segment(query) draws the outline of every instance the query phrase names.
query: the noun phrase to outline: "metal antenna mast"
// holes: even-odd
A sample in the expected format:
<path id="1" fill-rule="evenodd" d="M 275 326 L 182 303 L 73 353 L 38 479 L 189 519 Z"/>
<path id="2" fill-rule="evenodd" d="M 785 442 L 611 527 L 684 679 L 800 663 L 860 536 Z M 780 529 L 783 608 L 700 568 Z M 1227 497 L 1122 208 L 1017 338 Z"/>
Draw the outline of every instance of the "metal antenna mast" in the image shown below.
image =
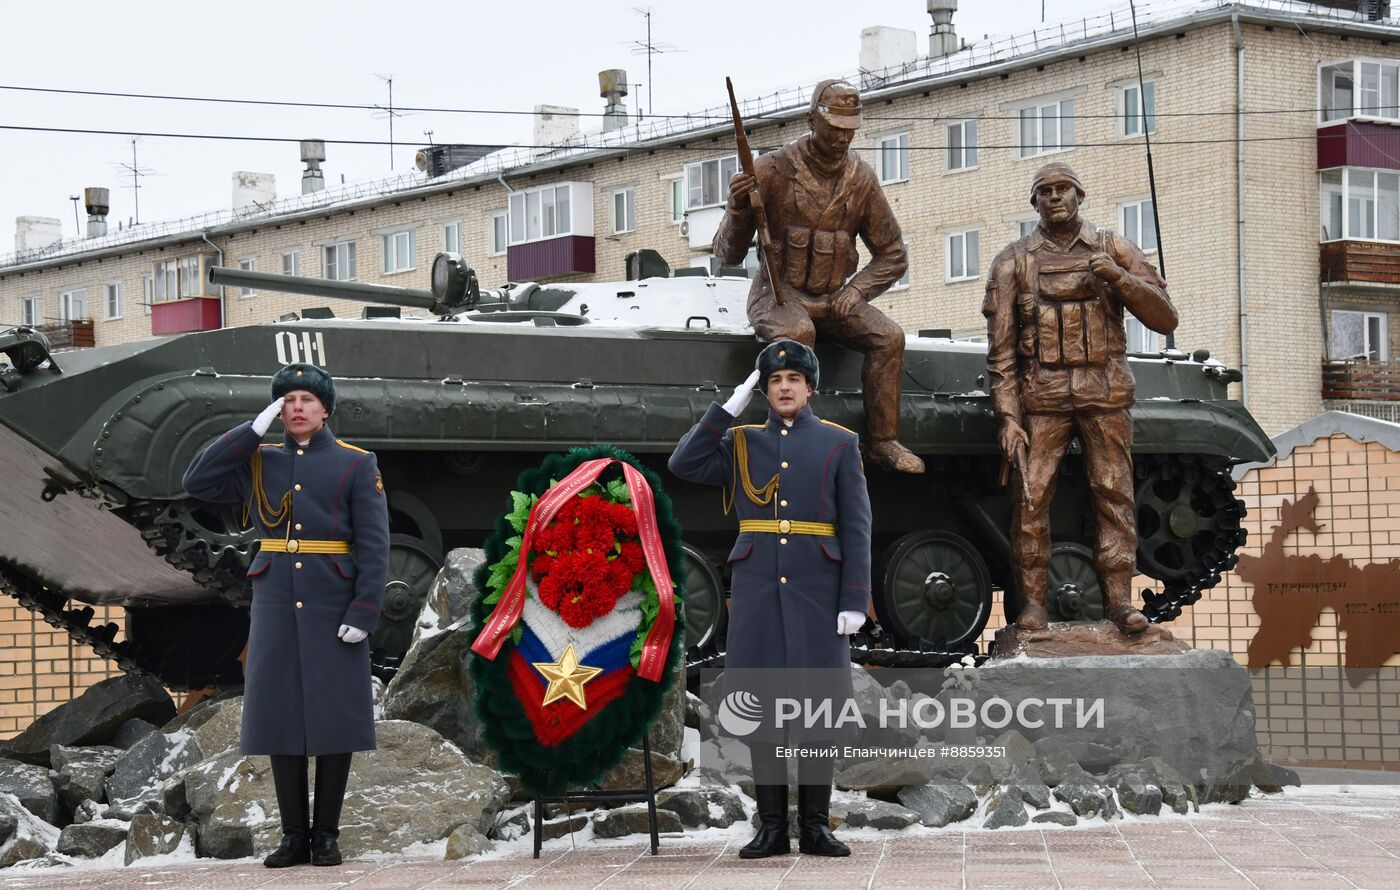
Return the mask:
<path id="1" fill-rule="evenodd" d="M 405 113 L 395 110 L 393 100 L 393 77 L 389 75 L 375 74 L 374 76 L 386 82 L 388 90 L 388 102 L 387 106 L 374 105 L 381 110 L 372 116 L 377 117 L 387 117 L 389 129 L 389 144 L 390 168 L 394 170 L 394 122 L 395 118 L 408 116 L 414 112 Z"/>
<path id="2" fill-rule="evenodd" d="M 646 28 L 646 37 L 644 41 L 630 41 L 632 55 L 638 55 L 645 54 L 647 58 L 647 76 L 646 80 L 647 94 L 647 105 L 645 109 L 639 109 L 638 120 L 642 119 L 647 111 L 654 113 L 653 96 L 653 78 L 652 65 L 654 55 L 681 51 L 672 45 L 655 43 L 652 38 L 652 12 L 650 7 L 644 8 L 633 7 L 633 11 L 645 18 Z"/>
<path id="3" fill-rule="evenodd" d="M 140 225 L 139 208 L 139 191 L 141 187 L 140 182 L 141 178 L 150 175 L 159 175 L 156 171 L 141 167 L 138 162 L 137 155 L 137 145 L 138 139 L 131 139 L 131 163 L 113 162 L 116 167 L 130 175 L 132 184 L 123 187 L 133 191 L 135 213 L 132 225 Z"/>

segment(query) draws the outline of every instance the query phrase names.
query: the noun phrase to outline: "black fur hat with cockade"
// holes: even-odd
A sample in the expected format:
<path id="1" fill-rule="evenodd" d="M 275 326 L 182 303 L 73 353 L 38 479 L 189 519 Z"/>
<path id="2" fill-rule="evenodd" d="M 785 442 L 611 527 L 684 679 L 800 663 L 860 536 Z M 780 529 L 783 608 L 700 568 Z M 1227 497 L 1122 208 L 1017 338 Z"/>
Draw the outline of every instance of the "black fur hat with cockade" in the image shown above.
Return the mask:
<path id="1" fill-rule="evenodd" d="M 281 397 L 294 390 L 308 391 L 319 399 L 329 414 L 334 415 L 336 398 L 333 380 L 327 372 L 317 366 L 305 363 L 291 363 L 279 370 L 272 378 L 272 395 L 274 399 Z"/>
<path id="2" fill-rule="evenodd" d="M 813 390 L 817 389 L 819 380 L 819 362 L 814 351 L 802 343 L 792 340 L 778 340 L 768 345 L 759 355 L 755 365 L 760 373 L 760 389 L 766 388 L 768 378 L 777 371 L 791 369 L 804 374 Z"/>

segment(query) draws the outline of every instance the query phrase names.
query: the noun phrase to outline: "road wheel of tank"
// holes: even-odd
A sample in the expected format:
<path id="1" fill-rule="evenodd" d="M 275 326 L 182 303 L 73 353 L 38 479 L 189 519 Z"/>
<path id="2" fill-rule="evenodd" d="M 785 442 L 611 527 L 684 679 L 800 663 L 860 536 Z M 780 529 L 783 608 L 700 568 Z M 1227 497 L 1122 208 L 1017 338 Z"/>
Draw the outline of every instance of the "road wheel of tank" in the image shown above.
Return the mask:
<path id="1" fill-rule="evenodd" d="M 710 561 L 698 550 L 686 543 L 682 549 L 686 651 L 701 650 L 722 639 L 727 625 L 726 589 L 719 573 Z"/>
<path id="2" fill-rule="evenodd" d="M 1047 573 L 1047 610 L 1052 621 L 1102 620 L 1106 609 L 1101 581 L 1093 561 L 1092 548 L 1076 542 L 1061 541 L 1052 544 L 1050 563 Z M 1021 597 L 1014 584 L 1008 584 L 1003 593 L 1003 614 L 1008 625 L 1017 621 L 1021 606 Z"/>
<path id="3" fill-rule="evenodd" d="M 876 588 L 876 610 L 881 624 L 902 647 L 930 643 L 944 649 L 953 649 L 975 642 L 988 621 L 991 607 L 991 583 L 989 570 L 982 556 L 965 538 L 950 532 L 926 530 L 909 534 L 896 541 L 887 552 Z"/>
<path id="4" fill-rule="evenodd" d="M 1246 539 L 1241 523 L 1245 513 L 1244 502 L 1233 497 L 1235 482 L 1223 465 L 1193 456 L 1169 455 L 1144 455 L 1136 459 L 1136 516 L 1139 541 L 1136 557 L 1139 571 L 1166 584 L 1159 609 L 1148 603 L 1154 620 L 1170 620 L 1180 613 L 1180 606 L 1199 597 L 1200 591 L 1212 587 L 1233 564 L 1235 551 Z M 1192 593 L 1188 599 L 1172 591 Z"/>
<path id="5" fill-rule="evenodd" d="M 1104 618 L 1106 610 L 1103 587 L 1095 565 L 1092 549 L 1079 543 L 1061 542 L 1052 547 L 1046 608 L 1052 621 L 1098 621 Z"/>
<path id="6" fill-rule="evenodd" d="M 412 642 L 415 625 L 444 561 L 441 552 L 428 543 L 416 537 L 402 534 L 391 534 L 388 572 L 378 626 L 370 638 L 372 672 L 387 683 L 396 672 Z"/>

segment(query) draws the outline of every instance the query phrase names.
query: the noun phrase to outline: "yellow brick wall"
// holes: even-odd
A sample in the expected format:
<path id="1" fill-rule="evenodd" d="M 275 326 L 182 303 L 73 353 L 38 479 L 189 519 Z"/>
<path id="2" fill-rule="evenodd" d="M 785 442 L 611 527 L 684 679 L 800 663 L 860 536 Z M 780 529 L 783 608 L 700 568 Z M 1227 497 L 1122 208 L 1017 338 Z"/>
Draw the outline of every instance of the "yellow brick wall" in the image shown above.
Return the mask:
<path id="1" fill-rule="evenodd" d="M 122 673 L 115 665 L 96 656 L 90 648 L 72 642 L 66 633 L 49 626 L 41 618 L 6 598 L 0 605 L 0 739 L 12 738 L 45 713 L 79 695 L 92 684 Z M 116 607 L 99 607 L 93 620 L 94 628 L 111 620 L 122 626 L 123 611 Z"/>

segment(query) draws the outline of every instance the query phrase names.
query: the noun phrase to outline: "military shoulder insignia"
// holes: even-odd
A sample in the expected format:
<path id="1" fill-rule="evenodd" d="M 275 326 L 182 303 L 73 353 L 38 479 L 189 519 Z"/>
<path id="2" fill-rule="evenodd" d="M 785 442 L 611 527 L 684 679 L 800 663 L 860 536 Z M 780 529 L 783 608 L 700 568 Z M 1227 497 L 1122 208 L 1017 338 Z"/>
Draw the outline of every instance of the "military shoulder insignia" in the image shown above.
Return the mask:
<path id="1" fill-rule="evenodd" d="M 858 434 L 848 428 L 836 423 L 822 419 L 821 423 L 844 431 L 854 436 L 858 436 Z"/>
<path id="2" fill-rule="evenodd" d="M 377 473 L 375 475 L 375 487 L 377 492 L 382 495 L 384 492 L 384 487 L 381 474 Z"/>

